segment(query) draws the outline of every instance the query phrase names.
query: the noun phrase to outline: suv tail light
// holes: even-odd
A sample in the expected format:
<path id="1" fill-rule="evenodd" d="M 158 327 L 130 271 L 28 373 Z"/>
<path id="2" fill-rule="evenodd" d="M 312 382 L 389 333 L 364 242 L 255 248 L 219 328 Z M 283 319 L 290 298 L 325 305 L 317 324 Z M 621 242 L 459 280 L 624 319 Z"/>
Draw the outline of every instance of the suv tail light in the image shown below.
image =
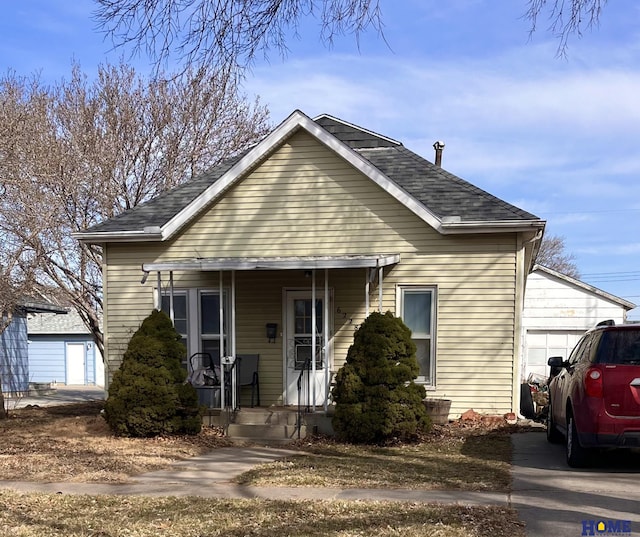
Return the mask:
<path id="1" fill-rule="evenodd" d="M 591 367 L 586 371 L 584 384 L 585 388 L 585 392 L 587 396 L 596 397 L 600 398 L 603 397 L 603 383 L 602 372 L 599 368 L 595 367 Z"/>

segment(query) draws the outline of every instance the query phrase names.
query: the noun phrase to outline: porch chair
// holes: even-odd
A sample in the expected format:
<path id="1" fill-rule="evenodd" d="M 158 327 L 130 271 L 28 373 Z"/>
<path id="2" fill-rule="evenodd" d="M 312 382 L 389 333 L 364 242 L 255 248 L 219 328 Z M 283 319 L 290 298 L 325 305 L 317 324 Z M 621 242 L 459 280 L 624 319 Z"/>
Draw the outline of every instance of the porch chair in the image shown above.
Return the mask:
<path id="1" fill-rule="evenodd" d="M 257 395 L 257 406 L 260 406 L 260 394 L 258 369 L 259 361 L 259 354 L 245 354 L 237 356 L 238 378 L 238 390 L 243 386 L 251 386 L 252 390 L 251 397 L 251 406 L 253 409 L 255 396 Z M 240 408 L 239 402 L 240 398 L 238 396 L 238 408 Z"/>
<path id="2" fill-rule="evenodd" d="M 220 367 L 215 362 L 210 353 L 204 352 L 198 352 L 191 355 L 189 359 L 189 373 L 187 380 L 197 391 L 198 395 L 199 404 L 212 408 L 218 407 L 220 403 Z"/>

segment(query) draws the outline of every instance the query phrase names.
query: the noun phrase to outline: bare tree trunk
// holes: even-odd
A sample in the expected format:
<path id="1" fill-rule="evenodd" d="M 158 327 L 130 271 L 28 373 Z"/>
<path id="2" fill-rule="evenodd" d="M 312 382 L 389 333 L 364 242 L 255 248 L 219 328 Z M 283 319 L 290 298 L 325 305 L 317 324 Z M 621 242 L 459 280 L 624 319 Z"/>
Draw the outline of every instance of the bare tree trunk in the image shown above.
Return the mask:
<path id="1" fill-rule="evenodd" d="M 2 377 L 0 377 L 0 420 L 5 419 L 8 417 L 8 413 L 5 407 L 5 400 L 4 395 L 2 389 Z"/>

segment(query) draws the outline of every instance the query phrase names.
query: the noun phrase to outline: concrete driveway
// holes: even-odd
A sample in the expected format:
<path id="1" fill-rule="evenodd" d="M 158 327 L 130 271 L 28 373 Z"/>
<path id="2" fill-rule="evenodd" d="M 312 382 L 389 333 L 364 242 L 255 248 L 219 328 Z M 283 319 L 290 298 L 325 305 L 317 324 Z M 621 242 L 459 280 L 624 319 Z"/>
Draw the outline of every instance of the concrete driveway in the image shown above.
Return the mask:
<path id="1" fill-rule="evenodd" d="M 38 406 L 43 407 L 64 404 L 86 402 L 100 400 L 104 400 L 107 394 L 103 388 L 96 386 L 58 386 L 51 394 L 45 395 L 10 398 L 5 399 L 5 404 L 8 411 L 29 406 Z"/>
<path id="2" fill-rule="evenodd" d="M 548 444 L 544 431 L 512 435 L 514 451 L 512 472 L 513 476 L 512 505 L 526 524 L 528 537 L 555 537 L 592 535 L 601 536 L 623 535 L 630 536 L 640 535 L 640 452 L 611 451 L 598 454 L 595 465 L 588 469 L 572 469 L 565 462 L 564 446 Z M 604 521 L 604 530 L 596 525 Z"/>

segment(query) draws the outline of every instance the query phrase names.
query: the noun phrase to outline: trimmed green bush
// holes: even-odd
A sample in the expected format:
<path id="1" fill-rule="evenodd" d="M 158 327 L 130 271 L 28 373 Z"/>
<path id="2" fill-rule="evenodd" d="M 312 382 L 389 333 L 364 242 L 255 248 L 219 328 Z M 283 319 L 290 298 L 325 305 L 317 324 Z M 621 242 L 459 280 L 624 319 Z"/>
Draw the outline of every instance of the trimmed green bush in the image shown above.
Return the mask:
<path id="1" fill-rule="evenodd" d="M 184 345 L 180 342 L 181 337 L 175 330 L 169 317 L 163 312 L 155 310 L 144 321 L 131 338 L 119 369 L 114 373 L 105 407 L 105 417 L 112 430 L 119 436 L 150 437 L 168 434 L 198 434 L 202 424 L 197 394 L 194 388 L 185 382 L 186 374 L 181 364 L 186 352 Z"/>
<path id="2" fill-rule="evenodd" d="M 401 319 L 395 317 L 389 312 L 383 315 L 377 312 L 371 314 L 355 332 L 354 342 L 349 349 L 345 364 L 336 374 L 336 385 L 332 392 L 336 407 L 332 422 L 338 438 L 355 443 L 383 443 L 392 439 L 411 440 L 420 432 L 427 432 L 432 425 L 423 403 L 426 393 L 424 387 L 413 382 L 420 371 L 415 357 L 416 347 L 411 338 L 411 332 Z"/>

